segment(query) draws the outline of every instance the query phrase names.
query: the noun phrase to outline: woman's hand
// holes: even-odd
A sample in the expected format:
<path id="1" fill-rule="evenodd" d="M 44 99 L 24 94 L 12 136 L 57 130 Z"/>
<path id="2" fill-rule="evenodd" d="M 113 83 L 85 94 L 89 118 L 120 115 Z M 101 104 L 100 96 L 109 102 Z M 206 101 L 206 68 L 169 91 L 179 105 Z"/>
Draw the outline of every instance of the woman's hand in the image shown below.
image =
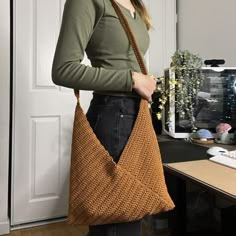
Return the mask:
<path id="1" fill-rule="evenodd" d="M 133 85 L 133 89 L 141 96 L 145 99 L 149 101 L 150 103 L 152 100 L 152 95 L 156 88 L 156 82 L 153 78 L 153 76 L 147 75 L 145 75 L 141 73 L 136 72 L 132 72 Z"/>

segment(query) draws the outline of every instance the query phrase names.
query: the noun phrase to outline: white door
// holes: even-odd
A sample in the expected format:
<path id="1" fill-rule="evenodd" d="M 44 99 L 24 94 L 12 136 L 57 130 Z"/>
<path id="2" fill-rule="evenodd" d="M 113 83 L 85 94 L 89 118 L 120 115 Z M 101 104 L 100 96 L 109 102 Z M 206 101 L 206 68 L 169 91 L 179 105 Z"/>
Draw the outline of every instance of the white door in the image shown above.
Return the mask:
<path id="1" fill-rule="evenodd" d="M 52 83 L 51 76 L 51 69 L 53 56 L 60 28 L 61 18 L 65 0 L 14 0 L 14 71 L 13 114 L 13 150 L 12 173 L 11 221 L 11 225 L 21 224 L 66 216 L 68 204 L 68 196 L 71 134 L 72 132 L 73 118 L 76 100 L 72 90 L 56 86 Z M 88 102 L 90 94 L 85 96 Z M 87 104 L 83 103 L 86 108 Z"/>

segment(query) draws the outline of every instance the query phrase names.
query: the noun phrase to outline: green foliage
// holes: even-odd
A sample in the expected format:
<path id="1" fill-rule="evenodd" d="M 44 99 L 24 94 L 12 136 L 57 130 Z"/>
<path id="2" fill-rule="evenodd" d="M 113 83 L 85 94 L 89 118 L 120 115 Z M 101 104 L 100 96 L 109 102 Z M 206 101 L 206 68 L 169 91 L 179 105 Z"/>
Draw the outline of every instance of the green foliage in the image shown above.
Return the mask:
<path id="1" fill-rule="evenodd" d="M 202 84 L 204 78 L 201 69 L 202 65 L 203 67 L 203 62 L 202 58 L 197 55 L 192 54 L 189 50 L 177 50 L 172 57 L 172 61 L 171 66 L 173 68 L 175 75 L 176 86 L 175 87 L 176 111 L 181 118 L 189 119 L 191 122 L 192 128 L 195 129 L 194 124 L 193 109 L 194 111 L 195 99 L 197 94 Z"/>
<path id="2" fill-rule="evenodd" d="M 175 68 L 174 69 L 178 70 L 181 69 L 189 70 L 190 69 L 200 69 L 203 65 L 203 63 L 202 58 L 197 55 L 193 54 L 188 50 L 177 50 L 172 57 L 172 59 L 171 66 Z"/>
<path id="3" fill-rule="evenodd" d="M 192 129 L 195 130 L 194 122 L 194 118 L 193 114 L 195 99 L 197 94 L 202 84 L 204 78 L 201 69 L 202 65 L 203 67 L 203 62 L 202 58 L 194 54 L 187 50 L 177 50 L 172 57 L 171 70 L 174 72 L 175 78 L 170 78 L 169 85 L 169 89 L 165 90 L 165 85 L 159 86 L 159 110 L 157 114 L 158 119 L 160 119 L 162 112 L 162 110 L 167 100 L 173 98 L 175 99 L 175 103 L 176 111 L 180 118 L 184 119 L 188 119 L 191 123 Z M 171 114 L 168 115 L 171 116 Z"/>

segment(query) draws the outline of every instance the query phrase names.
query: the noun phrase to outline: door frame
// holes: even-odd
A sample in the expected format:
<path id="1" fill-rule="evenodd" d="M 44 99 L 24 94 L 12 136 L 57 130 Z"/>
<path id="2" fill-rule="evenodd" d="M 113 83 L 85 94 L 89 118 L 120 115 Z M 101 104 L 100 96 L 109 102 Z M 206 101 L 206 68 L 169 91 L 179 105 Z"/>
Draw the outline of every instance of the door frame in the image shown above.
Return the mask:
<path id="1" fill-rule="evenodd" d="M 164 70 L 170 66 L 171 61 L 171 57 L 176 50 L 177 46 L 176 35 L 177 35 L 176 31 L 177 27 L 176 28 L 177 21 L 176 4 L 176 0 L 158 0 L 160 1 L 153 0 L 149 0 L 149 6 L 152 24 L 153 24 L 153 29 L 150 30 L 150 36 L 151 38 L 149 50 L 149 72 L 155 76 L 159 77 L 163 76 Z"/>
<path id="2" fill-rule="evenodd" d="M 11 41 L 10 34 L 10 0 L 0 0 L 0 26 L 1 42 L 3 42 L 0 46 L 1 55 L 4 55 L 0 59 L 0 70 L 1 74 L 0 85 L 0 132 L 1 136 L 0 143 L 0 198 L 0 235 L 9 233 L 10 223 L 8 213 L 8 202 L 9 180 L 9 161 L 10 125 L 10 72 L 10 59 L 10 45 Z"/>

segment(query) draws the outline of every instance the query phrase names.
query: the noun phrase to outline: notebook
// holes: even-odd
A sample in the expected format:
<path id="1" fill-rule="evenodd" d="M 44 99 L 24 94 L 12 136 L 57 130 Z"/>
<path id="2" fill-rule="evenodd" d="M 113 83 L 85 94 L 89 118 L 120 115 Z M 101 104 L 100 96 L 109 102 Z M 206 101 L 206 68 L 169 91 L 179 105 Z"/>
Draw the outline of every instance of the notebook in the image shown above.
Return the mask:
<path id="1" fill-rule="evenodd" d="M 217 155 L 209 158 L 209 160 L 226 166 L 236 169 L 236 150 L 231 150 L 233 151 L 229 151 L 225 153 L 220 154 L 222 155 Z"/>

